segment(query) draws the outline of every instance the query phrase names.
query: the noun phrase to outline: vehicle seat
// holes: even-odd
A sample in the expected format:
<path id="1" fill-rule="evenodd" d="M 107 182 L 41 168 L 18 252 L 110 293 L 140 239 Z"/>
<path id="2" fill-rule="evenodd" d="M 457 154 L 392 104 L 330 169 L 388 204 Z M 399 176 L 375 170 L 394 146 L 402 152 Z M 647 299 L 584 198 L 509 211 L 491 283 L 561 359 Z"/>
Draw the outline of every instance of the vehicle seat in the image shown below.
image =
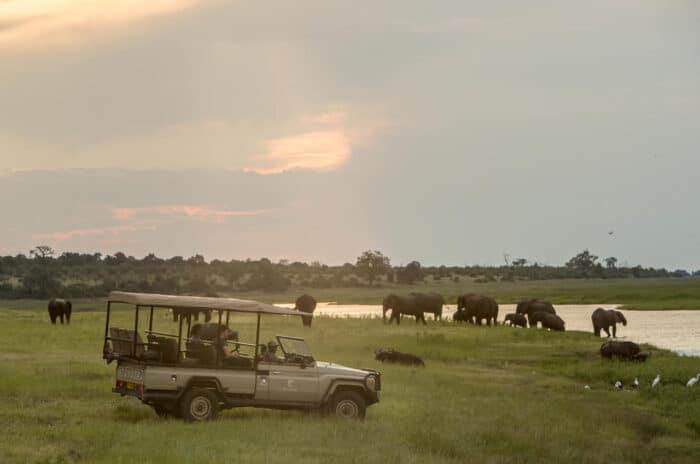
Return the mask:
<path id="1" fill-rule="evenodd" d="M 160 352 L 160 356 L 161 362 L 166 363 L 175 363 L 179 362 L 179 350 L 178 346 L 177 341 L 171 338 L 163 337 L 155 337 L 155 340 L 158 345 L 158 351 Z"/>

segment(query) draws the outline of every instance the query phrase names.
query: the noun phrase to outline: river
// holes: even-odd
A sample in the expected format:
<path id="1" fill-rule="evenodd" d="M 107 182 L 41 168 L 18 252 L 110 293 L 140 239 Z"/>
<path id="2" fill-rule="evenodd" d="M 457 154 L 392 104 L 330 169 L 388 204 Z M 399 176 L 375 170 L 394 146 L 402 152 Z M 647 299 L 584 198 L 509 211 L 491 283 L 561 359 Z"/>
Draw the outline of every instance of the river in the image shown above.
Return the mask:
<path id="1" fill-rule="evenodd" d="M 626 327 L 618 323 L 617 334 L 619 339 L 651 344 L 661 348 L 668 349 L 683 355 L 700 357 L 700 311 L 686 310 L 656 311 L 638 311 L 622 310 L 629 323 Z M 574 330 L 592 332 L 591 314 L 597 308 L 616 309 L 617 305 L 555 305 L 557 314 L 565 320 L 567 330 Z M 335 317 L 381 317 L 382 311 L 381 305 L 338 305 L 331 303 L 319 303 L 314 314 Z M 499 320 L 503 320 L 505 313 L 515 312 L 515 305 L 504 304 L 499 306 Z M 443 316 L 451 320 L 452 315 L 456 309 L 455 305 L 446 305 Z"/>

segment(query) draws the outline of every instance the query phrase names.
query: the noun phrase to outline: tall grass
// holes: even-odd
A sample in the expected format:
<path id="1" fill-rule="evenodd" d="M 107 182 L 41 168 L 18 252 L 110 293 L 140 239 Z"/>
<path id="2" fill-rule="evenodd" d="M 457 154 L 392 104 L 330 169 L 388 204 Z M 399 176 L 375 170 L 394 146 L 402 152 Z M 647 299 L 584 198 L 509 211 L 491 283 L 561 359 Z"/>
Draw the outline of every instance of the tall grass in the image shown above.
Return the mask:
<path id="1" fill-rule="evenodd" d="M 369 408 L 365 422 L 348 422 L 302 412 L 247 409 L 226 411 L 217 422 L 193 425 L 159 418 L 149 408 L 132 399 L 111 394 L 115 367 L 100 360 L 104 318 L 103 308 L 75 313 L 71 326 L 51 325 L 43 304 L 35 309 L 0 309 L 3 332 L 0 349 L 0 463 L 116 463 L 307 462 L 416 463 L 449 462 L 700 462 L 700 388 L 686 389 L 685 381 L 700 371 L 700 359 L 683 357 L 652 348 L 653 356 L 646 364 L 601 361 L 596 352 L 602 341 L 588 334 L 574 332 L 556 333 L 541 330 L 454 326 L 449 323 L 383 325 L 380 320 L 315 318 L 312 329 L 303 328 L 296 318 L 264 317 L 263 341 L 276 333 L 304 335 L 319 359 L 383 371 L 382 402 Z M 391 347 L 423 356 L 427 368 L 381 365 L 372 358 L 377 347 Z M 246 340 L 254 333 L 253 319 L 244 316 L 231 321 Z M 175 331 L 175 325 L 162 313 L 155 322 L 159 329 Z M 132 313 L 117 308 L 115 319 L 126 324 Z M 648 385 L 656 374 L 662 375 L 662 385 L 654 390 Z M 643 386 L 637 390 L 628 387 L 636 376 Z M 611 385 L 619 379 L 627 386 L 618 392 Z"/>

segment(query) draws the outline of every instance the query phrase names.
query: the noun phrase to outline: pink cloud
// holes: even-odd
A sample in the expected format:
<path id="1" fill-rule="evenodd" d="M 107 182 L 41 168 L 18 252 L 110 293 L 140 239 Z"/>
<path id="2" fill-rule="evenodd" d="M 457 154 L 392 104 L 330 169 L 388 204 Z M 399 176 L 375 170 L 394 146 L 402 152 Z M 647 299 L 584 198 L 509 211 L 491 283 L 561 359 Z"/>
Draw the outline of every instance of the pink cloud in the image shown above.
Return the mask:
<path id="1" fill-rule="evenodd" d="M 128 220 L 138 217 L 165 217 L 179 219 L 192 219 L 214 223 L 223 223 L 228 217 L 253 216 L 263 214 L 266 210 L 238 210 L 216 209 L 202 206 L 180 205 L 160 205 L 151 207 L 119 208 L 112 209 L 112 215 L 115 219 L 122 220 Z"/>
<path id="2" fill-rule="evenodd" d="M 260 166 L 244 168 L 245 170 L 264 174 L 272 174 L 295 168 L 322 170 L 334 169 L 342 165 L 350 158 L 351 150 L 350 143 L 347 136 L 343 131 L 337 130 L 333 131 L 317 131 L 271 140 L 266 143 L 266 152 L 258 157 Z"/>

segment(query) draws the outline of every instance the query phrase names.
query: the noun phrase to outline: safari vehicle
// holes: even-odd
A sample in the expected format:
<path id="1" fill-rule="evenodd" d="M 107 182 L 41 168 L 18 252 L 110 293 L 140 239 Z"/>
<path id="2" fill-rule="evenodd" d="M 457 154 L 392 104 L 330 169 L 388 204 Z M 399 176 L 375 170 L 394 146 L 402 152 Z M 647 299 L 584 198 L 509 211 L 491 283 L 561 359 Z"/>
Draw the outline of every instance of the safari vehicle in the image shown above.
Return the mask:
<path id="1" fill-rule="evenodd" d="M 282 350 L 281 357 L 264 354 L 266 346 L 260 343 L 261 315 L 296 316 L 309 315 L 295 310 L 257 302 L 237 299 L 132 293 L 113 291 L 108 297 L 103 352 L 103 358 L 109 363 L 116 361 L 116 383 L 112 391 L 123 396 L 133 396 L 152 407 L 158 415 L 180 417 L 187 421 L 202 421 L 214 419 L 222 409 L 241 407 L 317 410 L 344 417 L 364 418 L 366 407 L 380 401 L 381 373 L 368 369 L 354 369 L 331 363 L 316 361 L 303 338 L 279 335 L 275 337 Z M 201 325 L 218 330 L 221 325 L 228 326 L 232 315 L 248 313 L 255 321 L 255 342 L 249 343 L 239 340 L 235 334 L 224 341 L 236 355 L 233 363 L 216 347 L 218 337 L 192 339 L 193 319 L 203 312 L 212 315 L 215 322 Z M 133 328 L 110 326 L 110 316 L 116 303 L 135 306 Z M 176 334 L 153 330 L 154 310 L 172 310 L 178 329 Z M 142 329 L 138 324 L 148 311 L 148 328 Z M 142 341 L 141 332 L 145 333 L 147 342 Z"/>

